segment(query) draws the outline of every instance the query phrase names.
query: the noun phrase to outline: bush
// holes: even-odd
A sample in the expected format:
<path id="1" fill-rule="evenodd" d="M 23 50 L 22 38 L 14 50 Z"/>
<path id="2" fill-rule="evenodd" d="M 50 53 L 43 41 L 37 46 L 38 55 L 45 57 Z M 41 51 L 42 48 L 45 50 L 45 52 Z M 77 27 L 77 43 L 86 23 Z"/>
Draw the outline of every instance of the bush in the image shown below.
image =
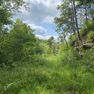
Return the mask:
<path id="1" fill-rule="evenodd" d="M 94 42 L 94 32 L 93 31 L 88 34 L 88 38 L 93 42 Z"/>
<path id="2" fill-rule="evenodd" d="M 35 47 L 37 47 L 36 44 L 36 39 L 33 33 L 33 30 L 28 26 L 21 21 L 19 20 L 17 20 L 14 24 L 11 30 L 7 35 L 2 37 L 1 39 L 0 37 L 0 54 L 1 52 L 0 57 L 0 64 L 4 63 L 5 65 L 9 65 L 14 62 L 23 60 L 27 58 L 28 57 L 33 57 L 33 56 L 35 53 L 37 48 Z"/>

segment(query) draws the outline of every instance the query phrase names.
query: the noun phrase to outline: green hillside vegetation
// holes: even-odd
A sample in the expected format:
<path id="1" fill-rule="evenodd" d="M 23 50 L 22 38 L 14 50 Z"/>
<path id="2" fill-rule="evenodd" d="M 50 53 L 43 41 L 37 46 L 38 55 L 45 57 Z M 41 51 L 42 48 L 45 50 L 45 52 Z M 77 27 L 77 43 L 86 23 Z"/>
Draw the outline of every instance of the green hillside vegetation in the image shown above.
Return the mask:
<path id="1" fill-rule="evenodd" d="M 55 40 L 53 36 L 48 39 L 48 40 L 37 39 L 34 33 L 36 31 L 34 30 L 29 26 L 23 22 L 19 19 L 18 18 L 15 22 L 11 19 L 14 12 L 18 10 L 20 6 L 24 4 L 23 0 L 9 0 L 5 2 L 2 0 L 0 2 L 0 94 L 94 94 L 94 2 L 93 0 L 87 1 L 89 0 L 83 0 L 83 2 L 80 0 L 64 0 L 58 7 L 59 12 L 60 10 L 60 16 L 55 18 L 56 28 L 57 26 L 57 31 L 59 35 L 58 41 Z M 83 21 L 79 19 L 79 15 L 78 9 L 86 11 L 81 13 L 85 16 L 81 16 L 80 15 L 80 19 L 82 17 Z M 8 3 L 13 3 L 17 6 L 13 7 L 12 6 L 8 7 Z M 82 23 L 82 25 L 81 26 L 77 23 Z M 71 3 L 71 7 L 67 7 L 70 5 Z M 90 5 L 90 8 L 86 7 Z M 77 2 L 77 5 L 74 3 Z"/>

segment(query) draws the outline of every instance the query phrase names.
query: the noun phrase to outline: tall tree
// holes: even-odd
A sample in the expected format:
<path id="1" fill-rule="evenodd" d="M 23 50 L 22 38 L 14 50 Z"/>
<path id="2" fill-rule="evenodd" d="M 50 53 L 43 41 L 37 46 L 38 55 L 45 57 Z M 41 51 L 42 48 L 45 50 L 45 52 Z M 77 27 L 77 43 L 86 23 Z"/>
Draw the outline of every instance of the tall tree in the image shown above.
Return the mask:
<path id="1" fill-rule="evenodd" d="M 0 0 L 0 36 L 4 34 L 5 30 L 4 32 L 5 26 L 6 25 L 7 25 L 11 23 L 11 19 L 13 11 L 14 11 L 18 10 L 21 5 L 24 4 L 23 0 Z"/>
<path id="2" fill-rule="evenodd" d="M 74 0 L 64 0 L 60 6 L 58 8 L 60 11 L 61 12 L 60 17 L 56 17 L 55 19 L 55 23 L 57 24 L 58 31 L 62 33 L 59 34 L 63 34 L 65 35 L 64 36 L 68 34 L 74 34 L 76 39 L 78 40 L 82 40 L 81 39 L 79 31 L 78 22 L 77 18 L 77 14 L 76 11 L 77 13 L 75 2 Z M 66 34 L 63 33 L 65 32 Z"/>
<path id="3" fill-rule="evenodd" d="M 17 20 L 13 25 L 10 31 L 7 36 L 4 37 L 0 39 L 0 63 L 9 64 L 15 62 L 13 61 L 18 61 L 23 59 L 23 60 L 27 58 L 33 58 L 31 57 L 35 54 L 36 50 L 36 39 L 34 33 L 33 35 L 33 30 L 27 25 L 22 22 L 23 21 Z"/>
<path id="4" fill-rule="evenodd" d="M 75 21 L 76 29 L 78 35 L 78 39 L 81 40 L 81 38 L 78 25 L 77 14 L 76 6 L 75 3 L 76 5 L 75 0 L 72 0 L 73 8 Z"/>

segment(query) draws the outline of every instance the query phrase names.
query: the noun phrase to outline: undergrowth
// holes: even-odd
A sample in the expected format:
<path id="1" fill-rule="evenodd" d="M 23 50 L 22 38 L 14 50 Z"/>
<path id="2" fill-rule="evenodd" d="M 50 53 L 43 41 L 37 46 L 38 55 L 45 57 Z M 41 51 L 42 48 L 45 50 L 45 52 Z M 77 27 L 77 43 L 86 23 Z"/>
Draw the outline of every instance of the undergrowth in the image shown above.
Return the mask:
<path id="1" fill-rule="evenodd" d="M 0 94 L 94 94 L 94 63 L 93 54 L 92 50 L 87 51 L 84 55 L 83 57 L 76 56 L 76 53 L 72 50 L 68 50 L 63 52 L 65 52 L 66 53 L 62 53 L 55 56 L 56 55 L 42 56 L 41 55 L 41 60 L 37 62 L 31 63 L 25 62 L 19 63 L 13 68 L 7 68 L 9 67 L 4 68 L 0 68 Z M 92 52 L 90 56 L 88 55 L 91 51 Z"/>

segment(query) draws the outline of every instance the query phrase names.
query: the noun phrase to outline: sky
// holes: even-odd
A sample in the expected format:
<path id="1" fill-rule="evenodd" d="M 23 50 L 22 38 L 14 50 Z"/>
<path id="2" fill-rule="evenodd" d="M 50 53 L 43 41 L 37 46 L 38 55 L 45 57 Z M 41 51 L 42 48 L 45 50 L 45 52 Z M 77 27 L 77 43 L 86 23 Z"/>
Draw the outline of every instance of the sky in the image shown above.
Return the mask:
<path id="1" fill-rule="evenodd" d="M 35 30 L 35 34 L 38 38 L 43 39 L 47 39 L 51 37 L 52 36 L 54 36 L 56 39 L 58 35 L 56 31 L 56 26 L 54 22 L 54 17 L 58 16 L 59 14 L 59 12 L 56 7 L 57 7 L 58 3 L 59 5 L 61 0 L 25 0 L 28 5 L 28 6 L 22 6 L 20 10 L 21 12 L 14 13 L 16 14 L 12 17 L 15 19 L 19 19 L 18 18 L 22 20 L 23 22 L 28 24 L 31 28 Z M 27 7 L 29 6 L 29 8 Z"/>

